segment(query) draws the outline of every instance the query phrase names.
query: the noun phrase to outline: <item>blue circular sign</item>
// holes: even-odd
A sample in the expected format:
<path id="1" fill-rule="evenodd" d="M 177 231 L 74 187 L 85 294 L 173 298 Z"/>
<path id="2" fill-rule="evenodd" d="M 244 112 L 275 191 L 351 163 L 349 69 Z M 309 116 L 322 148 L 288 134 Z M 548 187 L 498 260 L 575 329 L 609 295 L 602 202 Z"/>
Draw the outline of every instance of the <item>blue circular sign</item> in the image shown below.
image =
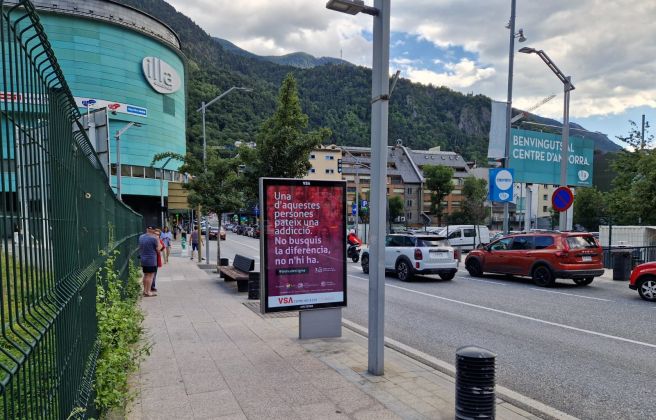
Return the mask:
<path id="1" fill-rule="evenodd" d="M 570 188 L 566 187 L 558 187 L 554 192 L 552 196 L 552 206 L 555 211 L 559 212 L 563 212 L 568 210 L 571 206 L 573 202 L 574 198 L 573 194 Z"/>

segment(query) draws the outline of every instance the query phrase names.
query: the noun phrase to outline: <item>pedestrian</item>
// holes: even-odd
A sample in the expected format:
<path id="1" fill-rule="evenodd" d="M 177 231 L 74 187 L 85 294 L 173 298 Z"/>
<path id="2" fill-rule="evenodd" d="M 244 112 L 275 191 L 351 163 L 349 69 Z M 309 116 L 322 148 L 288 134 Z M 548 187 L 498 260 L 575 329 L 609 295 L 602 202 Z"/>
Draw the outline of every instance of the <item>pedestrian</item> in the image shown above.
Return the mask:
<path id="1" fill-rule="evenodd" d="M 203 241 L 202 238 L 200 234 L 199 229 L 197 226 L 190 235 L 191 243 L 192 247 L 191 256 L 192 261 L 194 258 L 194 252 L 199 250 L 199 240 L 202 245 Z M 200 253 L 199 256 L 200 258 Z"/>
<path id="2" fill-rule="evenodd" d="M 169 257 L 170 255 L 172 236 L 171 232 L 170 232 L 168 227 L 164 227 L 163 230 L 162 235 L 161 233 L 160 238 L 163 243 L 165 247 L 164 252 L 163 250 L 164 256 L 164 263 L 168 264 Z"/>
<path id="3" fill-rule="evenodd" d="M 157 255 L 161 248 L 159 241 L 155 236 L 155 228 L 151 226 L 148 226 L 145 233 L 140 236 L 138 240 L 140 261 L 142 267 L 143 275 L 142 284 L 143 282 L 143 296 L 148 297 L 157 296 L 157 294 L 152 292 L 151 290 L 153 283 L 154 276 L 157 271 Z"/>
<path id="4" fill-rule="evenodd" d="M 177 240 L 177 236 L 179 231 L 179 226 L 177 223 L 173 228 L 173 238 L 175 242 Z"/>

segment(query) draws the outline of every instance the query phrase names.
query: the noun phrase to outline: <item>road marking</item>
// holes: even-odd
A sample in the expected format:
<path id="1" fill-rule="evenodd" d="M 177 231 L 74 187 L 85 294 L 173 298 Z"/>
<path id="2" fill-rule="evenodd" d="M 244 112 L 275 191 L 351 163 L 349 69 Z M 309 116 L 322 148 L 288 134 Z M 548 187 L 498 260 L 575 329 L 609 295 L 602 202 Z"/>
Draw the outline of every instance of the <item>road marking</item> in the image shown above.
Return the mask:
<path id="1" fill-rule="evenodd" d="M 446 301 L 480 309 L 509 316 L 532 321 L 543 324 L 602 337 L 656 349 L 656 344 L 653 344 L 625 338 L 576 327 L 544 320 L 537 318 L 497 309 L 448 298 L 398 286 L 386 284 L 387 287 L 394 288 Z"/>
<path id="2" fill-rule="evenodd" d="M 592 297 L 581 295 L 562 292 L 560 292 L 538 288 L 531 288 L 529 289 L 534 290 L 542 292 L 559 294 L 576 297 L 595 300 L 601 301 L 612 302 L 612 300 L 600 298 Z"/>
<path id="3" fill-rule="evenodd" d="M 506 285 L 508 284 L 499 282 L 486 280 L 476 279 L 469 277 L 460 276 L 456 276 L 456 278 L 464 279 L 470 281 L 474 281 L 491 284 L 499 285 L 504 286 L 508 286 Z"/>

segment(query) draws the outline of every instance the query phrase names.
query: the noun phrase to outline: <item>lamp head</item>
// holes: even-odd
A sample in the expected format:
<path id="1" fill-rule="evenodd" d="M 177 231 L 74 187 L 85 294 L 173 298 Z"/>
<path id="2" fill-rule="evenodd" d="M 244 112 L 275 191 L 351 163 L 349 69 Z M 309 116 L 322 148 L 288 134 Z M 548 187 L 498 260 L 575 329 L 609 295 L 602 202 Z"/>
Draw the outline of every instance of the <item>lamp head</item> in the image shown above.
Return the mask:
<path id="1" fill-rule="evenodd" d="M 534 48 L 528 47 L 524 47 L 520 49 L 517 51 L 519 52 L 528 54 L 535 53 L 538 51 Z"/>
<path id="2" fill-rule="evenodd" d="M 518 34 L 518 41 L 521 43 L 525 42 L 527 40 L 524 35 L 523 30 L 524 29 L 519 29 Z"/>
<path id="3" fill-rule="evenodd" d="M 364 8 L 364 0 L 329 0 L 326 4 L 326 8 L 340 12 L 355 15 L 361 12 Z"/>

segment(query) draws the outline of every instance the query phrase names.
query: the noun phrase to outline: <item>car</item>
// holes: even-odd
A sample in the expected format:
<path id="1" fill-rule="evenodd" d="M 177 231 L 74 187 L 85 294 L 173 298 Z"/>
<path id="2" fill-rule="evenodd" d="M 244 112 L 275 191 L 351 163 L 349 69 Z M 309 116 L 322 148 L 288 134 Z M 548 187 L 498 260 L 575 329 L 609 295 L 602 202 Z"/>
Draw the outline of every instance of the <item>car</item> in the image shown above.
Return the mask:
<path id="1" fill-rule="evenodd" d="M 209 239 L 212 240 L 216 240 L 216 239 L 218 235 L 219 228 L 216 226 L 214 226 L 210 225 L 209 230 Z"/>
<path id="2" fill-rule="evenodd" d="M 220 240 L 226 240 L 226 229 L 223 228 L 225 227 L 221 227 L 219 233 Z"/>
<path id="3" fill-rule="evenodd" d="M 603 251 L 597 240 L 590 233 L 568 232 L 544 232 L 512 234 L 497 240 L 484 247 L 470 251 L 465 261 L 465 267 L 472 277 L 479 277 L 486 273 L 495 273 L 516 276 L 526 276 L 531 277 L 536 285 L 543 287 L 551 287 L 557 279 L 571 279 L 579 286 L 589 285 L 595 278 L 604 275 L 603 262 Z"/>
<path id="4" fill-rule="evenodd" d="M 629 282 L 629 287 L 634 290 L 637 290 L 641 298 L 650 302 L 656 302 L 656 262 L 649 262 L 636 266 L 632 271 Z"/>
<path id="5" fill-rule="evenodd" d="M 481 225 L 450 225 L 435 233 L 439 236 L 443 236 L 447 238 L 451 246 L 459 248 L 463 250 L 470 250 L 475 248 L 482 243 L 490 243 L 490 232 L 487 226 Z"/>
<path id="6" fill-rule="evenodd" d="M 442 280 L 452 280 L 457 272 L 459 261 L 455 258 L 454 249 L 448 243 L 446 238 L 434 235 L 392 234 L 386 236 L 385 251 L 385 271 L 394 273 L 402 281 L 410 281 L 415 275 L 438 274 Z M 361 266 L 364 273 L 369 274 L 369 249 L 364 249 L 361 256 Z"/>

